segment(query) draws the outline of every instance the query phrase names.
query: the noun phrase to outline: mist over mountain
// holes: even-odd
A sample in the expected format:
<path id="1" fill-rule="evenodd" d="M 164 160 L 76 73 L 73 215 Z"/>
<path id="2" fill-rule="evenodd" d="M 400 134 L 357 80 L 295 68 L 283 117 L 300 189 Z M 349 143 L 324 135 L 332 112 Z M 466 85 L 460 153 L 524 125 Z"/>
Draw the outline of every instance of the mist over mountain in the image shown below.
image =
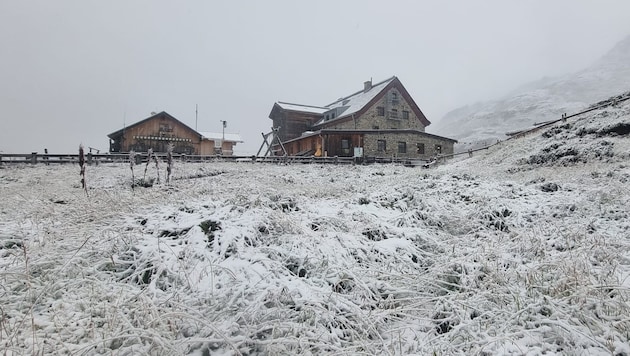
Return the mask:
<path id="1" fill-rule="evenodd" d="M 429 132 L 457 139 L 463 144 L 467 145 L 505 138 L 506 133 L 531 126 L 535 123 L 558 118 L 564 113 L 572 114 L 595 102 L 630 90 L 630 35 L 617 44 L 605 55 L 586 69 L 570 74 L 553 78 L 547 77 L 524 85 L 497 100 L 472 104 L 452 110 L 429 128 Z"/>

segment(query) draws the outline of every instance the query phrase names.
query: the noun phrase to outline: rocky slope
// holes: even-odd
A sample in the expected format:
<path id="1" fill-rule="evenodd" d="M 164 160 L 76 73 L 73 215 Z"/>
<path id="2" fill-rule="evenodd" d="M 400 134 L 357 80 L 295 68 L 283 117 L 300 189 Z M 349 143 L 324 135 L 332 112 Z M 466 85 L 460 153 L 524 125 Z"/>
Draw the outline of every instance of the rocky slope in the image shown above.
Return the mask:
<path id="1" fill-rule="evenodd" d="M 556 78 L 547 78 L 526 85 L 498 100 L 473 104 L 453 110 L 431 126 L 430 131 L 437 134 L 455 138 L 466 144 L 484 140 L 489 141 L 505 138 L 505 133 L 525 128 L 535 123 L 549 120 L 560 117 L 564 113 L 574 113 L 590 104 L 614 95 L 630 90 L 630 36 L 620 42 L 602 58 L 588 68 L 576 73 Z"/>

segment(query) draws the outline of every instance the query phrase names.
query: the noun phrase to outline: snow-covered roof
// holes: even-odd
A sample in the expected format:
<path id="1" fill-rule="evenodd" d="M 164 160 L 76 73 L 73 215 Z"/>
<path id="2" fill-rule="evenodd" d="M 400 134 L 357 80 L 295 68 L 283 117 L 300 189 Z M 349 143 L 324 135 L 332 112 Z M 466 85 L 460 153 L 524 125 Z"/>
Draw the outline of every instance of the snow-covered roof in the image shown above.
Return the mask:
<path id="1" fill-rule="evenodd" d="M 342 117 L 353 114 L 360 110 L 379 94 L 388 84 L 396 78 L 395 76 L 392 77 L 374 85 L 367 91 L 362 90 L 343 98 L 341 98 L 334 102 L 326 106 L 330 109 L 339 108 L 343 108 L 341 112 L 337 112 L 337 117 Z"/>
<path id="2" fill-rule="evenodd" d="M 199 132 L 203 137 L 203 138 L 211 140 L 221 140 L 223 137 L 223 133 L 219 132 Z M 237 142 L 244 142 L 241 138 L 240 134 L 229 133 L 225 133 L 225 137 L 224 141 Z"/>
<path id="3" fill-rule="evenodd" d="M 317 114 L 322 115 L 332 110 L 335 110 L 333 118 L 322 117 L 315 125 L 317 125 L 329 120 L 337 119 L 351 115 L 359 111 L 363 108 L 373 99 L 389 84 L 397 77 L 393 76 L 392 77 L 371 86 L 370 90 L 361 90 L 350 95 L 339 99 L 332 103 L 325 106 L 316 106 L 279 102 L 275 103 L 282 109 L 301 112 Z"/>
<path id="4" fill-rule="evenodd" d="M 306 105 L 288 103 L 280 101 L 276 103 L 282 108 L 286 110 L 296 111 L 309 113 L 322 114 L 327 111 L 331 109 L 326 107 L 321 107 Z"/>
<path id="5" fill-rule="evenodd" d="M 296 111 L 320 115 L 319 120 L 313 124 L 314 127 L 330 123 L 342 119 L 348 119 L 352 115 L 365 109 L 367 105 L 384 93 L 385 89 L 391 85 L 400 86 L 401 93 L 409 103 L 413 111 L 425 127 L 431 124 L 426 118 L 417 105 L 402 86 L 395 75 L 391 77 L 378 83 L 366 82 L 364 89 L 347 96 L 338 99 L 330 104 L 323 106 L 315 106 L 282 102 L 276 102 L 270 115 L 270 119 L 274 115 L 273 113 L 276 109 Z"/>

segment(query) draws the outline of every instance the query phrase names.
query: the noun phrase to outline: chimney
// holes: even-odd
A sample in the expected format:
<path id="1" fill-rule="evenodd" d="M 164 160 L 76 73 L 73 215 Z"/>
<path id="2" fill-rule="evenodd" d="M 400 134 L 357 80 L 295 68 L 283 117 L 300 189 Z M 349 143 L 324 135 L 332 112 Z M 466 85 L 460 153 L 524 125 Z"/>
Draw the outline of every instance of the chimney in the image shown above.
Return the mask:
<path id="1" fill-rule="evenodd" d="M 369 81 L 365 81 L 364 84 L 364 92 L 365 92 L 369 91 L 372 87 L 372 82 L 370 79 Z"/>

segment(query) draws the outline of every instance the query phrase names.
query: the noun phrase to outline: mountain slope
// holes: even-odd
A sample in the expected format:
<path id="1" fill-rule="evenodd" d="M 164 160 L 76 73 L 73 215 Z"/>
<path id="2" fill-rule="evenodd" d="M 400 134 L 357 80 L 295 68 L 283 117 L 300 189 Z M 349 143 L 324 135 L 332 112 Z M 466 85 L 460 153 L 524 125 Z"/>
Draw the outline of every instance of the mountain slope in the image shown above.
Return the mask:
<path id="1" fill-rule="evenodd" d="M 431 132 L 449 137 L 453 137 L 463 142 L 502 139 L 507 132 L 528 127 L 535 123 L 558 118 L 564 113 L 570 114 L 576 112 L 590 104 L 616 94 L 630 90 L 630 36 L 620 42 L 602 58 L 588 68 L 576 73 L 557 78 L 548 78 L 525 85 L 504 97 L 498 100 L 474 104 L 456 109 L 448 113 L 431 127 Z"/>

